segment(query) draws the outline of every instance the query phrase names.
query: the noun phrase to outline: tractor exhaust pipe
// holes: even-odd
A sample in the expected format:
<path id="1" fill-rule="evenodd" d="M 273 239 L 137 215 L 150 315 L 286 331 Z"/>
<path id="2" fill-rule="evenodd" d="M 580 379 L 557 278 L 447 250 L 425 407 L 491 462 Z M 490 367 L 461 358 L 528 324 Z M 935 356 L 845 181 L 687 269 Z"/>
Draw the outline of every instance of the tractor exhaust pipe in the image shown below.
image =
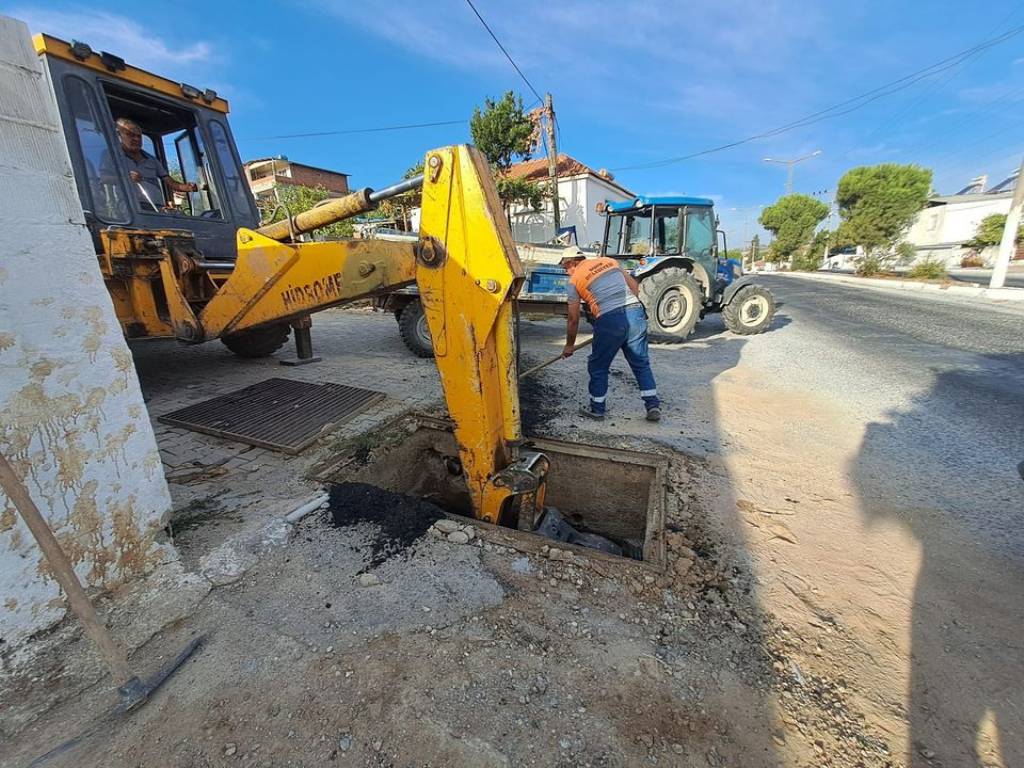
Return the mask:
<path id="1" fill-rule="evenodd" d="M 375 208 L 379 202 L 399 195 L 422 186 L 424 178 L 422 174 L 376 191 L 366 188 L 358 190 L 340 198 L 329 199 L 307 211 L 264 226 L 256 230 L 260 234 L 278 241 L 286 241 L 319 228 L 359 215 Z"/>

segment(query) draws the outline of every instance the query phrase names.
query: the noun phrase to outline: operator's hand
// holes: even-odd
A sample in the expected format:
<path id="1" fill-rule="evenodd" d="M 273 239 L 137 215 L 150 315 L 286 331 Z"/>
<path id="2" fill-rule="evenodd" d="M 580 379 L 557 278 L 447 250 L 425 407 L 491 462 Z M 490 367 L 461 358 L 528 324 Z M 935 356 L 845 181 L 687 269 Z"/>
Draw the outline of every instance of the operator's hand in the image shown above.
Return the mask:
<path id="1" fill-rule="evenodd" d="M 199 188 L 198 184 L 194 183 L 189 183 L 187 186 L 189 187 L 188 191 L 191 192 L 196 192 L 200 189 Z"/>
<path id="2" fill-rule="evenodd" d="M 566 358 L 571 357 L 575 351 L 574 344 L 566 344 L 563 349 L 561 357 Z"/>
<path id="3" fill-rule="evenodd" d="M 132 170 L 128 173 L 131 181 L 136 182 L 142 182 L 142 177 L 138 171 Z"/>

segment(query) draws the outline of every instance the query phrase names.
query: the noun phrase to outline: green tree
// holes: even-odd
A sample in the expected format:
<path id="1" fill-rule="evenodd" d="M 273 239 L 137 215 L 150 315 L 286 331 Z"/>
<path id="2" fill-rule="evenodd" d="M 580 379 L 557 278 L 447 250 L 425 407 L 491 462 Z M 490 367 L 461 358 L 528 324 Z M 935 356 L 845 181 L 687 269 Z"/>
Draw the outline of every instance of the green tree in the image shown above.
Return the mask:
<path id="1" fill-rule="evenodd" d="M 492 168 L 499 196 L 508 216 L 511 204 L 529 205 L 535 210 L 539 210 L 547 193 L 543 186 L 535 182 L 509 177 L 507 173 L 516 159 L 529 160 L 534 147 L 535 125 L 526 112 L 521 98 L 509 90 L 498 102 L 486 97 L 483 109 L 475 107 L 470 123 L 470 131 L 474 145 L 484 154 Z"/>
<path id="2" fill-rule="evenodd" d="M 486 97 L 483 110 L 476 106 L 469 124 L 473 143 L 484 155 L 493 168 L 505 174 L 517 157 L 526 160 L 530 159 L 534 143 L 534 124 L 524 109 L 522 98 L 509 90 L 498 102 Z"/>
<path id="3" fill-rule="evenodd" d="M 825 254 L 826 247 L 831 244 L 832 233 L 824 228 L 816 232 L 808 243 L 800 248 L 792 257 L 792 269 L 798 271 L 815 271 L 820 268 Z"/>
<path id="4" fill-rule="evenodd" d="M 1000 244 L 1005 227 L 1007 215 L 1003 214 L 992 214 L 982 219 L 978 226 L 975 236 L 972 240 L 965 242 L 964 245 L 971 248 L 979 249 L 989 246 Z M 1024 223 L 1018 230 L 1015 242 L 1019 245 L 1024 239 Z"/>
<path id="5" fill-rule="evenodd" d="M 806 248 L 812 237 L 815 229 L 828 214 L 828 206 L 813 197 L 800 194 L 790 194 L 779 198 L 774 204 L 765 208 L 759 218 L 760 224 L 775 236 L 769 251 L 769 260 L 775 262 L 790 261 L 801 249 Z"/>
<path id="6" fill-rule="evenodd" d="M 885 164 L 850 169 L 839 181 L 836 198 L 841 219 L 838 235 L 839 243 L 863 246 L 868 257 L 878 256 L 875 251 L 892 249 L 912 223 L 914 217 L 926 204 L 931 187 L 932 171 L 918 165 Z"/>
<path id="7" fill-rule="evenodd" d="M 507 210 L 510 205 L 514 203 L 522 205 L 528 205 L 536 211 L 542 208 L 543 200 L 548 194 L 548 190 L 538 183 L 521 178 L 501 176 L 496 179 L 497 192 Z"/>
<path id="8" fill-rule="evenodd" d="M 275 187 L 276 197 L 261 198 L 256 201 L 264 225 L 283 220 L 287 213 L 293 216 L 311 209 L 318 203 L 331 197 L 331 193 L 323 187 L 313 187 L 280 184 Z M 318 240 L 326 240 L 353 237 L 353 227 L 351 221 L 342 221 L 314 231 L 313 236 Z"/>

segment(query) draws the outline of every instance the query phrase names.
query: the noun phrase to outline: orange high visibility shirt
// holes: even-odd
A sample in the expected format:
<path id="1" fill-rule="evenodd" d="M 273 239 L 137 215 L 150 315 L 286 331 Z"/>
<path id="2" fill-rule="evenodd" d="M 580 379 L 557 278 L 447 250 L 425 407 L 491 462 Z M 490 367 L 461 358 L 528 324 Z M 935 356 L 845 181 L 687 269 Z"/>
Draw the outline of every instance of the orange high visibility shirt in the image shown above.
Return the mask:
<path id="1" fill-rule="evenodd" d="M 575 270 L 570 279 L 570 283 L 582 301 L 586 302 L 595 317 L 599 317 L 602 311 L 607 311 L 638 302 L 630 290 L 618 261 L 610 257 L 585 258 Z"/>

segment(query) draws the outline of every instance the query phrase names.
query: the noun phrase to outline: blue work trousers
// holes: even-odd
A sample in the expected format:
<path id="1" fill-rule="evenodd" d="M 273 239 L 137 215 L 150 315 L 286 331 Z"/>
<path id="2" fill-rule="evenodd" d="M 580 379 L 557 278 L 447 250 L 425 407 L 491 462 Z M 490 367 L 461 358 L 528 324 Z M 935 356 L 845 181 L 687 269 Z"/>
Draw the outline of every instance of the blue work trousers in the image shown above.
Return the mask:
<path id="1" fill-rule="evenodd" d="M 602 313 L 593 323 L 594 337 L 592 351 L 588 358 L 589 388 L 591 410 L 596 413 L 605 413 L 608 386 L 609 368 L 616 354 L 621 350 L 634 374 L 643 400 L 647 409 L 661 406 L 657 395 L 656 384 L 649 362 L 646 313 L 642 305 L 636 304 Z"/>

